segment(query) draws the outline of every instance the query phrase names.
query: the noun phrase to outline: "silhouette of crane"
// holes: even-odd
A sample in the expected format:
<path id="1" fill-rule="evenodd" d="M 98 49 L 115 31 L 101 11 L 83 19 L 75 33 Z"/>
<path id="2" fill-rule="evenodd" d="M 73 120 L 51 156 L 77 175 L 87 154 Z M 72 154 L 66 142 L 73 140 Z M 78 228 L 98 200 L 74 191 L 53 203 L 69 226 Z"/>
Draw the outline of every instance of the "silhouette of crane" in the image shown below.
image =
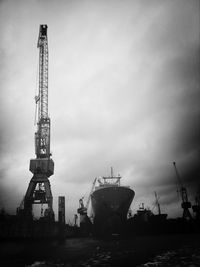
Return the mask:
<path id="1" fill-rule="evenodd" d="M 191 208 L 191 204 L 188 200 L 187 190 L 185 186 L 183 184 L 181 180 L 180 176 L 176 167 L 176 163 L 174 161 L 173 163 L 174 167 L 178 182 L 178 183 L 180 187 L 180 192 L 182 200 L 181 206 L 183 209 L 183 213 L 182 217 L 185 219 L 192 219 L 191 212 L 190 214 L 189 208 Z"/>
<path id="2" fill-rule="evenodd" d="M 199 221 L 200 221 L 200 191 L 199 189 L 195 198 L 195 203 L 192 207 L 193 211 L 195 214 L 195 219 Z"/>
<path id="3" fill-rule="evenodd" d="M 156 202 L 154 203 L 157 205 L 158 211 L 159 216 L 161 214 L 161 210 L 159 201 L 159 197 L 157 195 L 156 191 L 153 193 L 155 194 L 155 198 Z"/>
<path id="4" fill-rule="evenodd" d="M 54 172 L 54 163 L 51 158 L 50 145 L 50 119 L 48 115 L 48 48 L 47 29 L 47 25 L 40 25 L 38 41 L 37 46 L 39 50 L 39 83 L 38 94 L 35 98 L 36 103 L 37 130 L 35 134 L 35 150 L 36 158 L 30 160 L 30 165 L 29 170 L 34 174 L 29 184 L 24 198 L 20 206 L 17 210 L 18 214 L 24 214 L 25 216 L 32 217 L 32 204 L 47 204 L 48 208 L 44 212 L 44 216 L 54 221 L 53 200 L 49 178 Z"/>
<path id="5" fill-rule="evenodd" d="M 94 189 L 97 178 L 95 178 L 93 182 L 92 187 L 90 192 L 85 206 L 84 205 L 83 201 L 84 197 L 82 197 L 79 201 L 79 207 L 77 211 L 80 215 L 86 216 L 87 215 L 87 211 L 88 209 L 91 196 L 92 193 Z"/>

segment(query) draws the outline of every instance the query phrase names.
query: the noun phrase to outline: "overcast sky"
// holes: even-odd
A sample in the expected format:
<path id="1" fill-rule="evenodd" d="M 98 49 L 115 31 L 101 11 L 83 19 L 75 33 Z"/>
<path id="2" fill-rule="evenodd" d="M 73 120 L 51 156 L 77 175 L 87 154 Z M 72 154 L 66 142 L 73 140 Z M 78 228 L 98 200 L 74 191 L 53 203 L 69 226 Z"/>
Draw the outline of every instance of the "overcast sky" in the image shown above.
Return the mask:
<path id="1" fill-rule="evenodd" d="M 84 1 L 55 0 L 5 1 L 0 0 L 0 51 L 1 55 L 0 66 L 0 125 L 1 129 L 0 148 L 0 207 L 4 207 L 8 212 L 14 213 L 25 193 L 32 175 L 29 171 L 29 160 L 34 157 L 34 133 L 36 129 L 34 125 L 35 108 L 34 97 L 37 91 L 38 54 L 37 41 L 40 24 L 48 24 L 49 64 L 49 114 L 51 118 L 51 143 L 52 157 L 55 163 L 55 173 L 50 179 L 54 200 L 54 209 L 57 214 L 57 197 L 63 194 L 66 198 L 66 218 L 71 220 L 78 207 L 78 199 L 83 196 L 87 199 L 94 177 L 110 175 L 110 167 L 113 166 L 115 174 L 122 174 L 122 185 L 128 185 L 134 190 L 136 195 L 131 207 L 134 214 L 143 201 L 147 207 L 154 208 L 154 190 L 160 197 L 161 210 L 170 217 L 182 215 L 180 198 L 177 194 L 177 181 L 172 162 L 176 161 L 182 180 L 187 186 L 189 199 L 193 203 L 198 184 L 199 172 L 200 119 L 199 40 L 199 0 L 140 0 L 136 1 L 98 0 Z"/>

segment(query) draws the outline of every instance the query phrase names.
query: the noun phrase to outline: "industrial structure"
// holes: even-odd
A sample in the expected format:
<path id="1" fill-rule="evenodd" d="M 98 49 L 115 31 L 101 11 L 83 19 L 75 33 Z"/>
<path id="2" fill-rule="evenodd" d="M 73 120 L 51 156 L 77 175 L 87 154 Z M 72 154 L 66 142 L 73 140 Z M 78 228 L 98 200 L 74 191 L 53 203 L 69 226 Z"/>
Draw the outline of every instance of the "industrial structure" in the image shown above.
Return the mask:
<path id="1" fill-rule="evenodd" d="M 150 218 L 152 219 L 156 222 L 158 223 L 162 223 L 162 221 L 166 220 L 166 219 L 168 215 L 169 214 L 163 213 L 161 211 L 161 206 L 160 208 L 159 198 L 156 191 L 154 192 L 155 196 L 155 204 L 157 207 L 157 211 L 159 212 Z"/>
<path id="2" fill-rule="evenodd" d="M 84 235 L 88 235 L 91 231 L 91 225 L 92 223 L 89 217 L 88 216 L 88 209 L 91 198 L 91 194 L 93 193 L 97 178 L 95 178 L 92 184 L 92 186 L 86 202 L 86 204 L 85 206 L 83 201 L 84 197 L 83 196 L 80 200 L 79 198 L 79 209 L 78 207 L 77 212 L 80 216 L 80 224 L 81 234 Z"/>
<path id="3" fill-rule="evenodd" d="M 28 216 L 32 217 L 32 204 L 48 205 L 44 212 L 41 213 L 41 215 L 54 221 L 53 200 L 49 178 L 54 172 L 54 163 L 51 158 L 50 145 L 50 119 L 48 115 L 48 48 L 47 29 L 47 25 L 40 25 L 38 41 L 37 46 L 39 49 L 39 83 L 38 94 L 39 95 L 35 96 L 36 106 L 37 130 L 35 134 L 35 150 L 36 158 L 30 160 L 30 166 L 29 170 L 34 174 L 29 184 L 24 198 L 19 208 L 18 209 L 18 213 Z"/>
<path id="4" fill-rule="evenodd" d="M 183 213 L 182 217 L 185 219 L 192 219 L 192 218 L 189 208 L 191 208 L 191 204 L 188 200 L 187 190 L 185 186 L 183 184 L 181 180 L 180 176 L 176 167 L 176 163 L 174 161 L 173 163 L 174 167 L 177 178 L 180 188 L 180 192 L 182 200 L 181 206 L 183 209 Z"/>
<path id="5" fill-rule="evenodd" d="M 89 194 L 86 204 L 85 206 L 83 202 L 84 197 L 83 196 L 80 200 L 79 198 L 79 207 L 77 211 L 80 215 L 80 221 L 81 223 L 83 219 L 87 214 L 88 209 L 91 197 L 91 195 L 94 189 L 97 178 L 95 178 L 93 182 L 92 187 Z"/>
<path id="6" fill-rule="evenodd" d="M 161 214 L 161 210 L 158 196 L 157 197 L 157 193 L 155 190 L 154 194 L 155 192 L 155 203 L 157 207 L 158 211 L 159 216 Z"/>
<path id="7" fill-rule="evenodd" d="M 200 191 L 199 189 L 195 198 L 195 203 L 192 207 L 193 211 L 195 214 L 195 219 L 199 221 L 200 221 Z"/>
<path id="8" fill-rule="evenodd" d="M 64 224 L 65 224 L 65 197 L 63 196 L 59 196 L 58 199 L 58 219 L 59 223 Z"/>

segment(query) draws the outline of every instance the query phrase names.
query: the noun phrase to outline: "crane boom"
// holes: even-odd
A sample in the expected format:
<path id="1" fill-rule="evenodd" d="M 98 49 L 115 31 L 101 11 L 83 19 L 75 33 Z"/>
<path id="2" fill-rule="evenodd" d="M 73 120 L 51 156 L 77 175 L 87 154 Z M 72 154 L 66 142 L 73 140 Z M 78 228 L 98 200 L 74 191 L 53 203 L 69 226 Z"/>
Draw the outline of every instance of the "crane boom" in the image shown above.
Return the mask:
<path id="1" fill-rule="evenodd" d="M 36 101 L 36 103 L 38 106 L 38 112 L 37 131 L 35 134 L 35 151 L 37 158 L 49 158 L 51 154 L 50 153 L 50 119 L 48 116 L 48 48 L 47 29 L 47 25 L 40 25 L 38 41 L 37 46 L 39 49 L 39 89 L 38 96 L 35 97 Z"/>
<path id="2" fill-rule="evenodd" d="M 89 205 L 89 204 L 92 192 L 93 192 L 97 178 L 95 178 L 93 182 L 91 190 L 87 200 L 86 207 L 87 210 Z"/>
<path id="3" fill-rule="evenodd" d="M 95 178 L 92 185 L 87 201 L 85 206 L 84 207 L 83 198 L 79 199 L 79 206 L 80 206 L 77 211 L 80 215 L 87 215 L 87 212 L 89 204 L 91 197 L 91 195 L 94 189 L 97 178 Z"/>
<path id="4" fill-rule="evenodd" d="M 174 167 L 176 175 L 177 176 L 178 182 L 181 187 L 183 187 L 183 185 L 178 171 L 176 166 L 176 162 L 173 162 Z"/>
<path id="5" fill-rule="evenodd" d="M 39 90 L 40 106 L 39 119 L 42 118 L 47 118 L 48 116 L 48 49 L 47 30 L 47 25 L 40 25 L 38 41 L 37 46 L 39 49 Z"/>
<path id="6" fill-rule="evenodd" d="M 186 188 L 184 187 L 182 182 L 180 176 L 176 167 L 176 163 L 174 161 L 173 163 L 174 167 L 177 178 L 180 186 L 180 190 L 182 201 L 181 207 L 183 208 L 183 218 L 187 219 L 191 219 L 192 218 L 190 213 L 189 208 L 191 208 L 191 204 L 188 200 L 188 197 Z"/>
<path id="7" fill-rule="evenodd" d="M 160 216 L 161 212 L 160 205 L 158 197 L 156 191 L 154 192 L 155 194 L 156 204 L 158 208 L 158 213 Z"/>

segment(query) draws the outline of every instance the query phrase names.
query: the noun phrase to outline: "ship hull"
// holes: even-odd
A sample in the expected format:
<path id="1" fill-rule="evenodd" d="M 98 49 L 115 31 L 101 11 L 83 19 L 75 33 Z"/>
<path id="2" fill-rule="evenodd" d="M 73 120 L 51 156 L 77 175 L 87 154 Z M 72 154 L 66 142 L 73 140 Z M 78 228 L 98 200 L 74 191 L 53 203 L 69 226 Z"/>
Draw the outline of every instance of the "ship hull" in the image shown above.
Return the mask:
<path id="1" fill-rule="evenodd" d="M 118 186 L 112 186 L 110 187 L 103 187 L 95 190 L 91 196 L 91 200 L 93 215 L 94 233 L 100 235 L 104 235 L 118 233 L 122 232 L 124 228 L 125 224 L 127 220 L 127 214 L 135 194 L 133 190 L 128 187 Z"/>

